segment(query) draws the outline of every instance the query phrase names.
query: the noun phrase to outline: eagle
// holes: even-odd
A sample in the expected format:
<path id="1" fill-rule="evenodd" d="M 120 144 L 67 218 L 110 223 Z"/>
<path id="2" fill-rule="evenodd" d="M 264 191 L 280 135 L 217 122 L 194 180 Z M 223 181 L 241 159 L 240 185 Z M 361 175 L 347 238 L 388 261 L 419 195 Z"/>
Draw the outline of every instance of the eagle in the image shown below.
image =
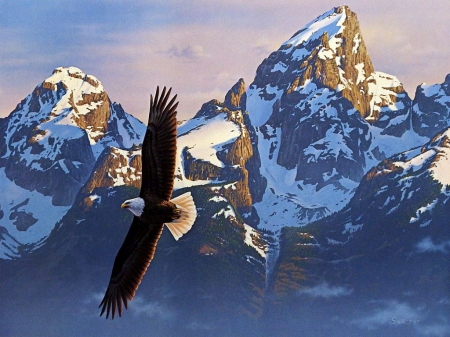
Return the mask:
<path id="1" fill-rule="evenodd" d="M 120 317 L 123 311 L 123 306 L 127 309 L 128 301 L 132 300 L 150 263 L 154 257 L 157 244 L 165 224 L 176 241 L 191 229 L 197 215 L 195 204 L 189 191 L 171 200 L 173 189 L 176 160 L 177 140 L 177 130 L 176 109 L 178 105 L 176 94 L 169 102 L 171 88 L 166 92 L 165 86 L 160 96 L 158 85 L 154 98 L 150 95 L 150 106 L 148 123 L 142 147 L 142 168 L 141 189 L 138 197 L 124 201 L 121 207 L 132 212 L 134 217 L 124 241 L 115 258 L 110 279 L 105 295 L 99 306 L 101 310 L 100 317 L 106 310 L 106 319 L 111 314 L 113 320 L 117 311 Z"/>

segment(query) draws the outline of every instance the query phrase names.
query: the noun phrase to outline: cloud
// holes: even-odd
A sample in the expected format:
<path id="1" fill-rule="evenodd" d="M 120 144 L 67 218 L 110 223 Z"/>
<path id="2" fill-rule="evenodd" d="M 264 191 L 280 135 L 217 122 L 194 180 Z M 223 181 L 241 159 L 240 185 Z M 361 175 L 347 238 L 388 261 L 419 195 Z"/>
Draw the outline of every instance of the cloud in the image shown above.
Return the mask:
<path id="1" fill-rule="evenodd" d="M 81 1 L 75 3 L 55 0 L 37 4 L 10 1 L 0 5 L 0 44 L 5 47 L 0 50 L 0 86 L 5 90 L 0 96 L 0 117 L 4 116 L 57 66 L 76 66 L 100 79 L 112 99 L 121 103 L 126 111 L 145 119 L 145 113 L 148 109 L 148 95 L 158 83 L 173 86 L 179 94 L 189 96 L 179 113 L 185 118 L 192 116 L 205 101 L 194 101 L 192 92 L 221 90 L 221 98 L 241 76 L 248 84 L 252 82 L 258 65 L 305 24 L 336 5 L 334 0 L 293 2 L 285 0 L 275 2 L 251 0 L 244 2 L 236 0 L 226 1 L 214 0 L 208 1 L 194 0 L 189 2 L 171 1 L 103 0 L 95 2 Z M 387 72 L 396 76 L 404 83 L 411 97 L 415 86 L 423 82 L 440 84 L 449 70 L 447 61 L 450 56 L 450 46 L 444 44 L 448 30 L 449 1 L 435 1 L 431 7 L 425 3 L 411 7 L 406 0 L 395 2 L 384 0 L 369 2 L 348 0 L 347 4 L 358 14 L 363 36 L 376 70 Z M 228 72 L 229 76 L 221 82 L 218 74 Z M 30 15 L 16 15 L 25 12 Z"/>
<path id="2" fill-rule="evenodd" d="M 304 294 L 308 295 L 312 297 L 331 298 L 335 297 L 348 296 L 353 292 L 353 290 L 345 287 L 339 286 L 331 286 L 325 282 L 310 288 L 303 289 L 298 292 L 299 295 Z"/>
<path id="3" fill-rule="evenodd" d="M 436 243 L 429 237 L 427 237 L 417 243 L 415 247 L 418 253 L 433 253 L 438 252 L 446 254 L 449 253 L 450 245 L 450 241 L 448 241 L 440 243 Z"/>
<path id="4" fill-rule="evenodd" d="M 409 304 L 396 301 L 395 299 L 390 301 L 377 301 L 372 303 L 380 303 L 381 307 L 374 310 L 370 313 L 351 321 L 351 323 L 362 328 L 371 329 L 375 329 L 381 327 L 381 326 L 409 324 L 418 324 L 423 318 L 423 308 L 412 308 Z"/>
<path id="5" fill-rule="evenodd" d="M 447 321 L 447 323 L 438 323 L 427 325 L 422 326 L 418 325 L 417 329 L 422 335 L 427 336 L 437 336 L 435 337 L 449 336 L 450 334 L 450 325 Z"/>
<path id="6" fill-rule="evenodd" d="M 178 46 L 173 46 L 167 50 L 162 52 L 163 53 L 170 57 L 182 58 L 185 59 L 196 60 L 205 57 L 210 57 L 210 55 L 206 53 L 205 52 L 203 47 L 199 45 L 192 45 L 181 48 L 177 47 Z"/>
<path id="7" fill-rule="evenodd" d="M 158 318 L 164 320 L 168 320 L 172 319 L 175 315 L 174 311 L 169 309 L 167 306 L 157 301 L 147 302 L 144 298 L 140 296 L 136 296 L 132 301 L 128 302 L 128 310 L 135 316 L 143 316 L 147 318 Z M 82 301 L 83 305 L 82 310 L 84 312 L 92 313 L 92 308 L 99 304 L 102 300 L 104 296 L 104 293 L 97 292 L 93 293 Z M 85 310 L 87 306 L 90 310 Z"/>
<path id="8" fill-rule="evenodd" d="M 397 300 L 382 300 L 380 301 L 373 301 L 369 304 L 376 304 L 380 306 L 368 313 L 363 314 L 358 318 L 350 321 L 350 324 L 355 325 L 361 328 L 371 330 L 388 327 L 411 328 L 415 330 L 418 336 L 450 336 L 450 321 L 446 316 L 439 314 L 430 314 L 431 308 L 424 306 L 419 306 L 415 307 L 405 302 L 401 302 Z M 442 305 L 447 303 L 439 303 Z"/>
<path id="9" fill-rule="evenodd" d="M 129 304 L 128 308 L 134 315 L 139 316 L 144 316 L 148 318 L 157 317 L 166 320 L 173 318 L 175 315 L 175 313 L 167 308 L 166 306 L 157 301 L 151 302 L 147 302 L 141 297 L 137 296 Z"/>

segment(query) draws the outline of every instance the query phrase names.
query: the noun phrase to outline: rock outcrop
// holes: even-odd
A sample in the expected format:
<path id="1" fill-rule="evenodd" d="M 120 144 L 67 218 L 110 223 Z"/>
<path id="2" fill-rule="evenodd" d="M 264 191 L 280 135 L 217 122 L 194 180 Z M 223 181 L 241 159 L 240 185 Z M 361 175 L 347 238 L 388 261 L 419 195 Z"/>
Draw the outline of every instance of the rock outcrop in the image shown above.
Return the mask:
<path id="1" fill-rule="evenodd" d="M 215 100 L 205 103 L 189 124 L 181 125 L 178 130 L 179 134 L 179 150 L 182 161 L 179 162 L 176 177 L 181 185 L 190 184 L 189 181 L 195 182 L 202 181 L 206 183 L 217 182 L 225 183 L 220 188 L 222 192 L 231 202 L 234 206 L 244 211 L 250 211 L 253 203 L 252 194 L 249 188 L 249 172 L 247 168 L 247 163 L 254 155 L 250 134 L 245 123 L 245 83 L 241 78 L 226 95 L 223 103 Z M 223 132 L 228 129 L 229 133 L 225 138 L 217 137 L 217 133 Z M 203 148 L 197 143 L 201 138 L 201 143 L 208 144 L 207 148 Z M 211 133 L 205 131 L 210 129 Z"/>
<path id="2" fill-rule="evenodd" d="M 430 138 L 450 126 L 450 74 L 448 74 L 442 84 L 427 85 L 423 84 L 417 87 L 412 110 L 412 124 L 415 131 L 419 134 Z"/>

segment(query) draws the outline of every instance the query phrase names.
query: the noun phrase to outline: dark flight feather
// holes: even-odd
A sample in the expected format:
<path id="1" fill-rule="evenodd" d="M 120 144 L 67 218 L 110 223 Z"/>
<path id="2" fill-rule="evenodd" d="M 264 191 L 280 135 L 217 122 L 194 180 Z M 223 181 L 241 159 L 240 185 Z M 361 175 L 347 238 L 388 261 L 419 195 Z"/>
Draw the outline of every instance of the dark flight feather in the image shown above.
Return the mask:
<path id="1" fill-rule="evenodd" d="M 155 99 L 151 96 L 150 110 L 147 128 L 143 144 L 142 155 L 142 167 L 147 169 L 142 171 L 142 184 L 140 197 L 144 197 L 148 192 L 161 198 L 168 201 L 172 194 L 173 188 L 174 174 L 176 162 L 176 147 L 177 133 L 176 110 L 178 103 L 174 103 L 176 99 L 176 94 L 167 105 L 167 102 L 172 89 L 167 92 L 165 87 L 159 97 L 159 87 L 156 92 Z"/>
<path id="2" fill-rule="evenodd" d="M 139 285 L 149 265 L 155 254 L 156 246 L 162 232 L 163 224 L 150 225 L 142 223 L 137 217 L 134 217 L 132 224 L 126 237 L 115 259 L 110 281 L 104 297 L 100 305 L 102 308 L 100 316 L 106 311 L 106 318 L 108 318 L 110 313 L 113 319 L 117 309 L 119 316 L 122 316 L 122 303 L 127 309 L 127 302 L 132 300 Z"/>

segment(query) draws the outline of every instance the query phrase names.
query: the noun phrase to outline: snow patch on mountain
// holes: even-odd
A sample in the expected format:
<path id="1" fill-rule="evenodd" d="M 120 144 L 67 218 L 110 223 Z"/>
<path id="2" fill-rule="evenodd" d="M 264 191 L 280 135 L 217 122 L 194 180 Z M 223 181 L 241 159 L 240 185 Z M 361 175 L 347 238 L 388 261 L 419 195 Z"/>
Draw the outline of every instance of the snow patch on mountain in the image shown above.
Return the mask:
<path id="1" fill-rule="evenodd" d="M 368 93 L 372 98 L 370 102 L 371 108 L 371 114 L 365 119 L 371 122 L 376 121 L 381 114 L 381 122 L 384 118 L 387 120 L 389 116 L 383 113 L 387 111 L 396 111 L 404 109 L 405 107 L 403 102 L 398 100 L 400 98 L 404 98 L 405 94 L 403 93 L 394 95 L 392 88 L 398 88 L 403 84 L 394 76 L 378 71 L 370 75 L 368 79 Z"/>
<path id="2" fill-rule="evenodd" d="M 228 120 L 226 114 L 219 113 L 213 117 L 204 116 L 191 119 L 178 127 L 178 140 L 175 175 L 175 189 L 193 186 L 203 185 L 220 182 L 216 179 L 202 180 L 191 180 L 187 178 L 185 174 L 186 170 L 182 152 L 186 148 L 195 159 L 207 162 L 218 168 L 224 168 L 225 164 L 217 157 L 217 152 L 222 151 L 225 146 L 235 141 L 241 134 L 239 126 L 235 123 Z"/>
<path id="3" fill-rule="evenodd" d="M 226 145 L 234 141 L 241 135 L 238 126 L 234 123 L 227 121 L 227 116 L 224 114 L 220 114 L 215 117 L 210 119 L 202 118 L 190 121 L 178 128 L 179 135 L 178 139 L 181 144 L 189 144 L 189 151 L 194 157 L 210 163 L 218 167 L 224 167 L 224 164 L 217 157 L 217 152 L 221 150 Z M 207 142 L 208 138 L 212 141 Z M 214 134 L 214 138 L 210 136 Z"/>
<path id="4" fill-rule="evenodd" d="M 4 232 L 0 232 L 0 238 L 2 242 L 0 248 L 0 259 L 10 259 L 20 257 L 24 250 L 30 252 L 39 247 L 42 242 L 46 239 L 54 228 L 55 224 L 65 215 L 71 206 L 53 206 L 51 196 L 45 196 L 35 191 L 29 191 L 18 186 L 6 177 L 4 168 L 0 168 L 0 180 L 2 184 L 2 193 L 0 193 L 0 208 L 4 214 L 1 223 Z"/>
<path id="5" fill-rule="evenodd" d="M 448 129 L 432 141 L 437 145 L 433 148 L 437 153 L 437 160 L 435 160 L 431 169 L 432 174 L 433 178 L 437 180 L 442 184 L 446 186 L 450 186 L 450 129 Z"/>
<path id="6" fill-rule="evenodd" d="M 428 138 L 420 136 L 412 130 L 408 130 L 399 137 L 384 134 L 382 128 L 370 126 L 371 142 L 372 144 L 367 157 L 367 171 L 379 163 L 379 159 L 369 153 L 378 152 L 384 157 L 387 158 L 405 151 L 407 149 L 415 148 L 423 145 L 429 141 Z"/>
<path id="7" fill-rule="evenodd" d="M 250 111 L 249 117 L 251 121 L 252 126 L 259 127 L 267 122 L 270 116 L 271 115 L 266 112 L 271 111 L 274 104 L 280 98 L 284 91 L 282 88 L 275 87 L 271 86 L 267 86 L 263 88 L 250 87 L 247 91 L 247 110 Z M 271 97 L 270 99 L 267 97 Z"/>
<path id="8" fill-rule="evenodd" d="M 254 239 L 260 240 L 260 233 L 250 226 L 246 224 L 244 224 L 245 234 L 245 243 L 249 246 L 255 249 L 261 257 L 266 258 L 266 253 L 267 249 L 266 245 L 262 246 L 255 244 Z"/>
<path id="9" fill-rule="evenodd" d="M 431 216 L 433 210 L 437 204 L 439 200 L 435 199 L 430 203 L 416 210 L 416 212 L 415 216 L 411 217 L 410 222 L 412 224 L 420 221 L 425 217 L 423 216 L 427 214 L 429 219 L 430 217 L 431 219 L 430 214 Z M 425 220 L 427 221 L 422 221 L 420 227 L 425 227 L 429 224 L 430 220 Z"/>
<path id="10" fill-rule="evenodd" d="M 230 217 L 236 217 L 236 214 L 231 205 L 227 205 L 226 208 L 223 208 L 221 209 L 212 216 L 212 218 L 216 219 L 219 217 L 229 218 Z"/>
<path id="11" fill-rule="evenodd" d="M 314 20 L 307 24 L 305 28 L 296 33 L 292 38 L 283 43 L 283 45 L 289 47 L 285 52 L 288 53 L 292 51 L 292 49 L 305 42 L 321 38 L 324 33 L 326 33 L 330 36 L 335 36 L 342 32 L 343 26 L 345 19 L 345 10 L 341 13 L 337 13 L 335 8 L 318 17 Z M 334 52 L 335 52 L 341 41 L 337 37 L 330 45 Z M 304 55 L 297 55 L 298 59 L 302 59 Z"/>

